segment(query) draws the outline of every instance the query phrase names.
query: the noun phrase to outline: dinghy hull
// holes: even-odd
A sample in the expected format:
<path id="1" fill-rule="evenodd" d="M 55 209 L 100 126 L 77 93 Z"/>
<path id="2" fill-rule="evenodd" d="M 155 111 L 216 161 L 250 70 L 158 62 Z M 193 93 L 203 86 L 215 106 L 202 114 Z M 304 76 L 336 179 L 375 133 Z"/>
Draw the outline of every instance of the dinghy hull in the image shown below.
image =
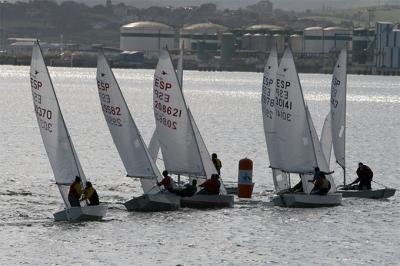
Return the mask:
<path id="1" fill-rule="evenodd" d="M 337 206 L 341 204 L 342 196 L 340 193 L 335 193 L 324 195 L 313 195 L 301 193 L 283 193 L 285 194 L 277 195 L 272 197 L 272 201 L 275 206 L 301 208 L 329 207 Z"/>
<path id="2" fill-rule="evenodd" d="M 180 204 L 181 202 L 181 207 L 198 208 L 232 208 L 234 205 L 234 196 L 230 195 L 195 195 L 191 197 L 181 197 Z"/>
<path id="3" fill-rule="evenodd" d="M 93 221 L 100 220 L 106 215 L 107 209 L 107 205 L 97 205 L 95 206 L 73 207 L 67 208 L 61 211 L 57 212 L 53 214 L 54 216 L 55 221 L 81 222 L 84 221 Z"/>
<path id="4" fill-rule="evenodd" d="M 385 199 L 391 197 L 395 194 L 396 190 L 397 189 L 389 188 L 384 188 L 384 189 L 364 190 L 338 190 L 337 192 L 342 194 L 342 197 L 354 197 L 361 198 L 380 199 Z"/>
<path id="5" fill-rule="evenodd" d="M 180 208 L 180 198 L 174 194 L 167 192 L 162 192 L 155 194 L 146 194 L 139 197 L 134 198 L 124 203 L 124 205 L 127 209 L 129 211 L 156 212 L 159 211 L 174 211 Z"/>

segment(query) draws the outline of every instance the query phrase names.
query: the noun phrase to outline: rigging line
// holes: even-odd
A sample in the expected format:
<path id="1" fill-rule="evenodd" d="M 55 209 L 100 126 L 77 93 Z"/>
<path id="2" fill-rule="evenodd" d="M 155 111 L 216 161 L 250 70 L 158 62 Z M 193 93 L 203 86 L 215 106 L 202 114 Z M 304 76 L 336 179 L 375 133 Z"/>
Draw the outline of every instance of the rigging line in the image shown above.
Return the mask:
<path id="1" fill-rule="evenodd" d="M 373 182 L 384 187 L 385 188 L 389 188 L 387 186 L 383 184 L 373 180 L 371 181 Z"/>

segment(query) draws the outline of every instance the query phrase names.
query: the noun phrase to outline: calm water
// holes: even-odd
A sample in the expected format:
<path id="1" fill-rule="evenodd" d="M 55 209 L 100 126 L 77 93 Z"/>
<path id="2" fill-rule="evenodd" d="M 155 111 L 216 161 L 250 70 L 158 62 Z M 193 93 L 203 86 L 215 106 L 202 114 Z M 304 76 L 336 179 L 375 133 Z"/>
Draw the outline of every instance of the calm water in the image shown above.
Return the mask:
<path id="1" fill-rule="evenodd" d="M 100 109 L 95 80 L 95 69 L 49 68 L 63 113 L 86 176 L 92 180 L 103 201 L 108 202 L 110 207 L 105 221 L 77 224 L 53 223 L 52 214 L 63 207 L 42 142 L 33 110 L 28 73 L 28 67 L 0 66 L 0 117 L 1 125 L 0 181 L 0 265 L 16 264 L 175 265 L 263 265 L 267 264 L 288 265 L 391 265 L 399 263 L 400 227 L 399 196 L 386 201 L 351 199 L 345 199 L 342 206 L 334 208 L 308 209 L 289 209 L 273 207 L 268 203 L 272 184 L 261 118 L 260 95 L 261 73 L 213 73 L 184 71 L 184 93 L 210 152 L 217 152 L 223 163 L 223 179 L 236 181 L 238 160 L 247 156 L 254 161 L 255 194 L 252 201 L 237 200 L 234 209 L 200 211 L 187 209 L 176 212 L 156 213 L 127 213 L 121 203 L 142 192 L 138 181 L 127 178 Z M 347 159 L 349 179 L 353 179 L 357 162 L 362 161 L 371 166 L 377 181 L 396 188 L 400 186 L 398 166 L 400 145 L 400 77 L 348 76 Z M 115 74 L 144 138 L 148 142 L 155 127 L 152 109 L 152 70 L 116 70 Z M 330 75 L 307 74 L 300 77 L 316 127 L 319 132 L 329 106 Z M 338 184 L 341 179 L 341 171 L 335 167 Z"/>

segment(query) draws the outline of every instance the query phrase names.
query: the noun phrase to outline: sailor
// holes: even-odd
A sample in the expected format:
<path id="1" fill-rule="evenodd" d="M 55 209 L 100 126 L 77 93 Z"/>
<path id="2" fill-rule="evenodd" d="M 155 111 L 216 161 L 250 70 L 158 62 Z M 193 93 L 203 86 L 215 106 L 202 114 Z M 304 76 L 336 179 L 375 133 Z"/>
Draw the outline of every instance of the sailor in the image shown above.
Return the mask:
<path id="1" fill-rule="evenodd" d="M 358 186 L 358 190 L 370 190 L 371 188 L 371 184 L 373 177 L 373 172 L 370 167 L 369 167 L 361 162 L 359 162 L 358 167 L 356 173 L 358 177 L 356 180 L 349 184 L 349 186 L 359 183 Z"/>
<path id="2" fill-rule="evenodd" d="M 68 196 L 68 200 L 72 208 L 73 207 L 80 207 L 80 205 L 79 200 L 82 194 L 83 190 L 81 182 L 81 179 L 78 175 L 77 177 L 76 175 L 75 180 L 70 186 Z"/>
<path id="3" fill-rule="evenodd" d="M 84 190 L 83 195 L 83 199 L 87 201 L 89 206 L 99 205 L 99 197 L 96 190 L 93 187 L 91 182 L 87 182 L 86 184 L 86 188 Z"/>
<path id="4" fill-rule="evenodd" d="M 204 188 L 197 194 L 209 194 L 213 195 L 215 194 L 219 194 L 220 188 L 221 183 L 220 183 L 218 174 L 212 174 L 211 178 L 206 180 L 206 181 L 199 186 Z"/>
<path id="5" fill-rule="evenodd" d="M 197 191 L 197 180 L 195 179 L 193 179 L 191 184 L 189 183 L 185 185 L 183 189 L 174 191 L 176 194 L 177 195 L 183 197 L 190 197 L 194 195 Z"/>
<path id="6" fill-rule="evenodd" d="M 168 175 L 168 171 L 166 170 L 164 170 L 162 174 L 163 176 L 163 180 L 162 178 L 161 182 L 157 182 L 157 185 L 160 186 L 162 185 L 167 190 L 171 192 L 173 191 L 173 182 L 172 178 Z"/>
<path id="7" fill-rule="evenodd" d="M 313 194 L 326 195 L 329 191 L 331 189 L 331 185 L 329 181 L 326 178 L 326 176 L 324 172 L 319 172 L 319 173 L 318 177 L 314 180 L 309 180 L 309 182 L 313 182 L 314 183 L 314 187 L 310 194 Z"/>
<path id="8" fill-rule="evenodd" d="M 220 169 L 222 168 L 222 164 L 220 160 L 217 158 L 217 154 L 215 153 L 213 153 L 212 156 L 212 161 L 217 171 L 218 175 L 220 175 Z"/>

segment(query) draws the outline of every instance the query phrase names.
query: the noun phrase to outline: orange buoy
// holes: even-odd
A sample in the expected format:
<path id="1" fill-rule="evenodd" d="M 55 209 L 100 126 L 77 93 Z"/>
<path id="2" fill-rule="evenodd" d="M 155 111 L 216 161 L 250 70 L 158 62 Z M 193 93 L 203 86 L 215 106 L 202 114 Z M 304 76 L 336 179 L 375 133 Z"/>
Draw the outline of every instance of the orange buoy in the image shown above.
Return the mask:
<path id="1" fill-rule="evenodd" d="M 246 158 L 239 160 L 238 184 L 238 197 L 243 198 L 251 198 L 253 190 L 254 184 L 252 181 L 253 163 L 253 161 L 247 158 Z"/>

